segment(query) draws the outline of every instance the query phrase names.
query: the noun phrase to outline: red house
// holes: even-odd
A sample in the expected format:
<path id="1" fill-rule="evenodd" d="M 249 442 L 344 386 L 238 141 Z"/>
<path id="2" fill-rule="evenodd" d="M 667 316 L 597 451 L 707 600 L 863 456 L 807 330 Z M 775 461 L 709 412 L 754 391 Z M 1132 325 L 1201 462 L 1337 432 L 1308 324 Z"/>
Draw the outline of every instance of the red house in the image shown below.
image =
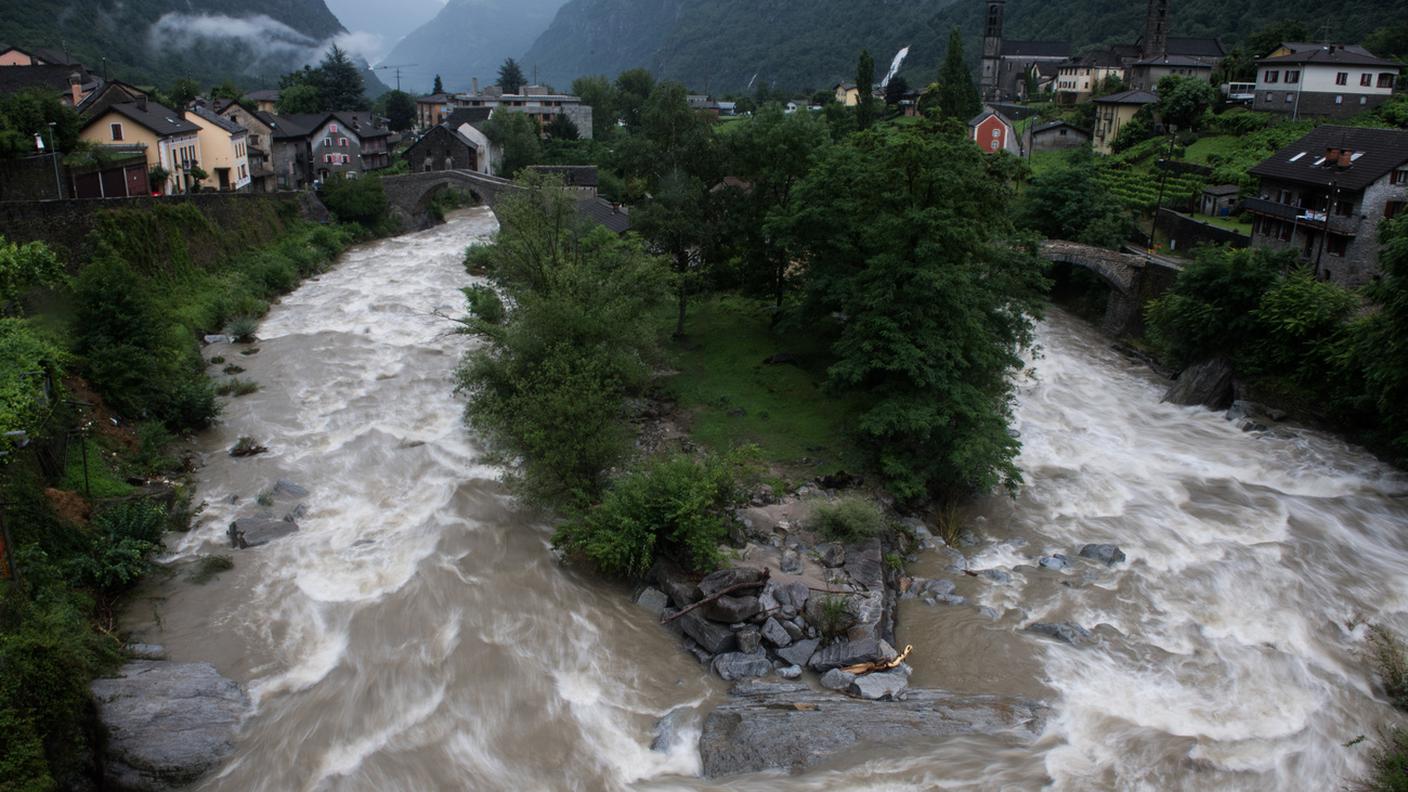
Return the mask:
<path id="1" fill-rule="evenodd" d="M 969 124 L 973 140 L 986 153 L 996 153 L 1004 150 L 1017 156 L 1021 156 L 1021 145 L 1013 123 L 1003 115 L 990 108 L 985 108 L 982 113 L 970 120 Z"/>

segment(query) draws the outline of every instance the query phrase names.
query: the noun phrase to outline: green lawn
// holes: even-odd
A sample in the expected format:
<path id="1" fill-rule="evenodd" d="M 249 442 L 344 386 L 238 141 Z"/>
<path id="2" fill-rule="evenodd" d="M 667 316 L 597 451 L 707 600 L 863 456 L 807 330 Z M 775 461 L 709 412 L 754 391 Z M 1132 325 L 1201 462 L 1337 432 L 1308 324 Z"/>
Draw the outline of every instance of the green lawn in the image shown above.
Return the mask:
<path id="1" fill-rule="evenodd" d="M 1225 158 L 1231 156 L 1240 151 L 1244 144 L 1240 137 L 1228 135 L 1214 135 L 1200 138 L 1188 146 L 1184 152 L 1183 159 L 1188 162 L 1207 164 L 1211 155 L 1217 155 Z"/>
<path id="2" fill-rule="evenodd" d="M 1190 215 L 1194 219 L 1221 228 L 1233 231 L 1250 236 L 1252 229 L 1252 224 L 1249 222 L 1243 222 L 1234 217 L 1216 217 L 1195 213 Z"/>
<path id="3" fill-rule="evenodd" d="M 686 338 L 667 342 L 666 347 L 677 373 L 666 384 L 690 419 L 690 434 L 698 444 L 720 451 L 743 444 L 755 444 L 761 449 L 763 461 L 785 478 L 800 480 L 845 469 L 854 472 L 861 466 L 844 430 L 850 413 L 848 403 L 823 392 L 825 350 L 815 335 L 800 330 L 777 335 L 770 330 L 767 306 L 757 301 L 731 295 L 718 295 L 699 300 L 690 306 Z M 798 364 L 764 364 L 764 359 L 779 353 L 794 355 Z"/>

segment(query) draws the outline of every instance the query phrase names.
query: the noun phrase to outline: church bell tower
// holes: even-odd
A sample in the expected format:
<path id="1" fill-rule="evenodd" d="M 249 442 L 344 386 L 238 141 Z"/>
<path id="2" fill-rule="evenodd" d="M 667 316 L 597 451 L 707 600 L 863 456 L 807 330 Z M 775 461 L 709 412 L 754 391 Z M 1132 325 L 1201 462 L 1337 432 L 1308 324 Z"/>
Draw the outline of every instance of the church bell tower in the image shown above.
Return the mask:
<path id="1" fill-rule="evenodd" d="M 1004 0 L 987 0 L 987 5 L 980 78 L 980 91 L 984 100 L 994 100 L 1000 98 L 1000 79 L 1002 47 L 1002 32 L 1004 5 Z"/>
<path id="2" fill-rule="evenodd" d="M 1141 55 L 1144 59 L 1159 57 L 1166 55 L 1169 29 L 1168 8 L 1169 0 L 1148 0 L 1144 32 L 1141 44 Z"/>

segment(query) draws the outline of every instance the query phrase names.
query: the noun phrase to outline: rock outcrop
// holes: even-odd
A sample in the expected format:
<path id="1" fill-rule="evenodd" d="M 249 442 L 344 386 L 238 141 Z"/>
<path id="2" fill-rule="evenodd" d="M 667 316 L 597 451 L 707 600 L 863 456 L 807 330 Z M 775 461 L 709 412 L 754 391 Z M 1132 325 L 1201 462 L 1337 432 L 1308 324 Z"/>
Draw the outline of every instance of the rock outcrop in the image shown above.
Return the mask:
<path id="1" fill-rule="evenodd" d="M 1234 373 L 1231 363 L 1225 358 L 1214 358 L 1184 369 L 1164 396 L 1163 401 L 1181 405 L 1199 405 L 1215 410 L 1225 410 L 1232 404 L 1234 391 Z"/>
<path id="2" fill-rule="evenodd" d="M 124 665 L 115 677 L 95 680 L 91 686 L 101 723 L 109 734 L 103 763 L 106 786 L 136 792 L 155 792 L 185 787 L 227 757 L 233 751 L 233 738 L 240 723 L 252 708 L 249 698 L 237 683 L 220 675 L 210 663 L 179 663 L 137 659 Z"/>
<path id="3" fill-rule="evenodd" d="M 909 690 L 904 701 L 872 702 L 843 697 L 796 683 L 741 682 L 735 685 L 730 698 L 705 719 L 700 744 L 704 776 L 712 777 L 774 769 L 798 772 L 841 751 L 866 744 L 911 740 L 929 740 L 960 735 L 1002 735 L 1020 744 L 1030 743 L 1041 731 L 1048 713 L 1045 706 L 1032 700 L 984 695 L 960 695 L 938 690 Z"/>

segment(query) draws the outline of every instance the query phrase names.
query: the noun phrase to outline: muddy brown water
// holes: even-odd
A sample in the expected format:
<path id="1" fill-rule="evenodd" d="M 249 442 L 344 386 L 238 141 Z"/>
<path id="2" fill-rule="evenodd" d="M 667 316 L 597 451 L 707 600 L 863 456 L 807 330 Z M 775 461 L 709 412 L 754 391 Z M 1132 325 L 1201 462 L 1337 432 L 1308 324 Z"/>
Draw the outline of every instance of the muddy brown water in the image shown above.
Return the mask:
<path id="1" fill-rule="evenodd" d="M 516 507 L 462 426 L 450 373 L 470 341 L 442 316 L 461 312 L 462 251 L 497 228 L 487 210 L 471 210 L 434 229 L 360 247 L 276 305 L 261 326 L 258 355 L 214 347 L 263 385 L 258 393 L 231 401 L 218 428 L 199 439 L 198 497 L 209 504 L 191 533 L 168 540 L 168 561 L 180 567 L 203 553 L 230 552 L 223 531 L 232 517 L 261 510 L 256 497 L 284 477 L 310 490 L 300 532 L 264 547 L 234 552 L 235 568 L 202 586 L 176 576 L 144 586 L 125 616 L 136 638 L 165 645 L 175 660 L 206 660 L 249 687 L 256 704 L 226 765 L 200 785 L 203 790 L 651 789 L 1328 790 L 1363 770 L 1367 745 L 1342 745 L 1391 721 L 1391 712 L 1362 663 L 1363 619 L 1408 629 L 1408 481 L 1329 435 L 1286 427 L 1248 435 L 1211 412 L 1159 404 L 1163 382 L 1117 355 L 1093 330 L 1057 312 L 1043 323 L 1032 370 L 1022 379 L 1017 415 L 1026 485 L 1015 499 L 994 496 L 970 510 L 981 544 L 964 550 L 971 568 L 1008 571 L 1007 584 L 955 574 L 943 552 L 925 553 L 912 572 L 955 579 L 966 606 L 901 605 L 900 641 L 914 644 L 914 685 L 1043 697 L 1057 713 L 1034 747 L 977 738 L 872 747 L 844 754 L 804 775 L 760 774 L 728 779 L 698 779 L 697 716 L 668 754 L 649 750 L 655 719 L 681 704 L 703 712 L 726 693 L 623 590 L 557 565 L 548 551 L 549 523 Z M 1095 644 L 1077 648 L 1038 639 L 1020 630 L 1033 621 L 1073 621 L 1095 630 Z M 1113 569 L 1075 559 L 1080 544 L 1118 542 L 1130 561 Z M 223 453 L 243 434 L 266 442 L 270 454 L 238 460 Z M 1037 570 L 1036 558 L 1056 551 L 1074 559 L 1065 571 Z"/>

